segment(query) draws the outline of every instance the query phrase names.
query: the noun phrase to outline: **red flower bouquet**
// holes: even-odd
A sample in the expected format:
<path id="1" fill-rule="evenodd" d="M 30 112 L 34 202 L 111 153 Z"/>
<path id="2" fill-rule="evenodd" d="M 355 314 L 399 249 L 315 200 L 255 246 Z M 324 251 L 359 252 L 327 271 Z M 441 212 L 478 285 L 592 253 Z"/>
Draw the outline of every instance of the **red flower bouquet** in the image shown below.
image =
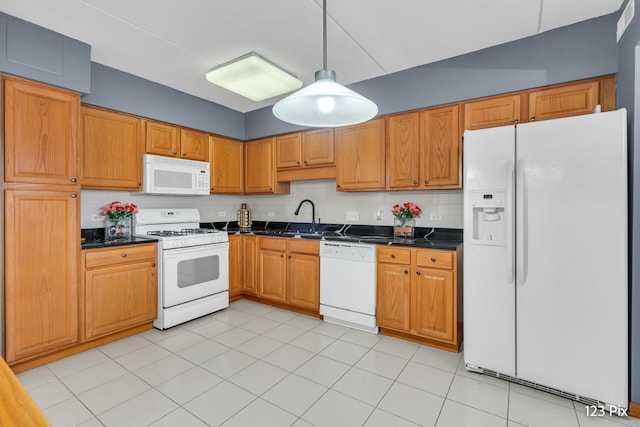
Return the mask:
<path id="1" fill-rule="evenodd" d="M 413 218 L 419 216 L 422 210 L 419 206 L 411 202 L 407 202 L 402 205 L 397 204 L 392 207 L 392 213 L 397 220 L 398 225 L 403 226 L 407 219 Z"/>

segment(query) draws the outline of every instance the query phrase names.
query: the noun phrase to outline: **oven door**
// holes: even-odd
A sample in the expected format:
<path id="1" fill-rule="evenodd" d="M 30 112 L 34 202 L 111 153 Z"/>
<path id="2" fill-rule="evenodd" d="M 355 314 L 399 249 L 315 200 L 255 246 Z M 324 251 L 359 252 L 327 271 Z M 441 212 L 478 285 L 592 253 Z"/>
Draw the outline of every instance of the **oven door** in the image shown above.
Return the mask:
<path id="1" fill-rule="evenodd" d="M 163 266 L 162 270 L 162 283 L 163 307 L 166 308 L 228 290 L 229 286 L 229 263 L 228 259 L 229 243 L 224 243 L 211 244 L 184 248 L 170 249 L 163 250 L 162 255 Z"/>

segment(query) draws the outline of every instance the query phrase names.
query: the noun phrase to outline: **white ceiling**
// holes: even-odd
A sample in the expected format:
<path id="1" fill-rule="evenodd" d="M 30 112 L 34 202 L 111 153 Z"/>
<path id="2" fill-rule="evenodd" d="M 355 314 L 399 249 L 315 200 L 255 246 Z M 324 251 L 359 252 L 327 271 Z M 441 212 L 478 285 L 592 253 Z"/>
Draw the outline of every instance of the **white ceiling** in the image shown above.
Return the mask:
<path id="1" fill-rule="evenodd" d="M 306 85 L 313 81 L 315 71 L 322 68 L 322 0 L 249 0 L 231 1 L 209 0 L 0 0 L 1 11 L 90 44 L 92 60 L 242 112 L 250 111 L 273 104 L 285 95 L 260 102 L 254 102 L 207 82 L 204 74 L 214 66 L 254 51 L 294 74 Z M 338 82 L 345 85 L 425 64 L 540 33 L 548 30 L 617 11 L 624 0 L 328 0 L 328 68 L 336 70 Z"/>

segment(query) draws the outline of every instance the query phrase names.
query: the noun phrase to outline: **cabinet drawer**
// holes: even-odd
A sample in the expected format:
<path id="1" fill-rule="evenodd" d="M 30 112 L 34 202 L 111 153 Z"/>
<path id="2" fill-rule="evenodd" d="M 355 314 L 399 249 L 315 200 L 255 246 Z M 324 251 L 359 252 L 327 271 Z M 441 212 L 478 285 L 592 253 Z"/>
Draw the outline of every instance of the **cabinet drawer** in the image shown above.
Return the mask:
<path id="1" fill-rule="evenodd" d="M 89 269 L 92 268 L 117 264 L 135 262 L 146 260 L 155 260 L 156 254 L 156 244 L 143 245 L 132 245 L 120 246 L 116 248 L 98 249 L 88 250 L 85 254 L 85 268 Z"/>
<path id="2" fill-rule="evenodd" d="M 410 257 L 411 250 L 407 248 L 392 247 L 382 246 L 378 246 L 377 251 L 377 262 L 400 264 L 410 264 L 411 255 Z"/>
<path id="3" fill-rule="evenodd" d="M 417 255 L 416 261 L 417 265 L 423 267 L 429 267 L 449 269 L 453 268 L 453 251 L 429 250 L 416 250 L 416 257 Z"/>
<path id="4" fill-rule="evenodd" d="M 289 245 L 289 252 L 294 253 L 301 253 L 313 255 L 319 255 L 319 241 L 315 240 L 297 239 L 289 239 L 288 243 Z"/>
<path id="5" fill-rule="evenodd" d="M 260 237 L 259 241 L 260 241 L 259 245 L 260 249 L 265 249 L 286 252 L 287 242 L 286 238 L 272 237 Z"/>

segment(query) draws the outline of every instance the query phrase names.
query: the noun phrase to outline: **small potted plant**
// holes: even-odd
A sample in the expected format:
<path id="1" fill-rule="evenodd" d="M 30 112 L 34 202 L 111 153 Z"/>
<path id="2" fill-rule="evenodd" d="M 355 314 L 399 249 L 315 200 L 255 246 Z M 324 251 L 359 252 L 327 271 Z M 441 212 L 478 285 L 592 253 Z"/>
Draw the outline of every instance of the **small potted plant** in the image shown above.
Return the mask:
<path id="1" fill-rule="evenodd" d="M 394 216 L 394 237 L 412 237 L 414 233 L 415 221 L 415 217 L 419 217 L 422 210 L 419 206 L 411 202 L 407 202 L 402 205 L 397 204 L 392 207 L 392 213 Z"/>
<path id="2" fill-rule="evenodd" d="M 115 201 L 110 204 L 103 206 L 101 209 L 100 215 L 105 217 L 105 240 L 111 240 L 123 238 L 129 238 L 131 235 L 131 219 L 133 215 L 138 212 L 137 206 L 132 203 L 123 204 L 119 201 Z"/>

